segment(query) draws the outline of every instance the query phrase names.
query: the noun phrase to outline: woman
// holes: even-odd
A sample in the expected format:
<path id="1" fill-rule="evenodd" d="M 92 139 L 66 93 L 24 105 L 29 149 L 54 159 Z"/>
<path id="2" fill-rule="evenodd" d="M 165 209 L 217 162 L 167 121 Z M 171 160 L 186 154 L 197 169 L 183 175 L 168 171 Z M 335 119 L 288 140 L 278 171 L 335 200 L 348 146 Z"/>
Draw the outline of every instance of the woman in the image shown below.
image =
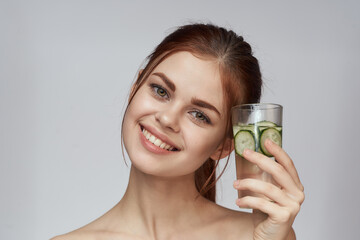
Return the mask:
<path id="1" fill-rule="evenodd" d="M 215 204 L 215 168 L 220 160 L 228 156 L 233 149 L 230 116 L 231 107 L 238 104 L 259 102 L 262 82 L 257 59 L 253 57 L 250 45 L 233 32 L 213 25 L 194 24 L 180 27 L 164 39 L 149 57 L 147 65 L 140 73 L 132 88 L 122 126 L 123 142 L 132 164 L 128 187 L 123 197 L 117 205 L 97 220 L 77 230 L 53 239 L 275 239 L 295 239 L 292 224 L 304 199 L 303 188 L 291 159 L 282 149 L 270 141 L 266 142 L 266 148 L 276 157 L 277 163 L 261 154 L 249 150 L 244 152 L 244 157 L 272 175 L 279 187 L 272 184 L 253 179 L 238 180 L 234 182 L 234 188 L 263 194 L 271 200 L 255 197 L 246 197 L 236 200 L 237 206 L 255 209 L 253 214 L 230 210 Z"/>

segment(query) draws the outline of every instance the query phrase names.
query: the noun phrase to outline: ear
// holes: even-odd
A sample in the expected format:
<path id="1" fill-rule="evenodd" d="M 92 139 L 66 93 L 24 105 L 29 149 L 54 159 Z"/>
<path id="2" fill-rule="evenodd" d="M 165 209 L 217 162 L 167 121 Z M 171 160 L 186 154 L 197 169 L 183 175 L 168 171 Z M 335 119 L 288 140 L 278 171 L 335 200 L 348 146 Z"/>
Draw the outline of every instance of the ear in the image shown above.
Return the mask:
<path id="1" fill-rule="evenodd" d="M 216 160 L 224 158 L 228 156 L 234 149 L 234 142 L 232 138 L 227 137 L 224 142 L 223 144 L 220 144 L 216 151 L 210 156 L 211 159 Z"/>

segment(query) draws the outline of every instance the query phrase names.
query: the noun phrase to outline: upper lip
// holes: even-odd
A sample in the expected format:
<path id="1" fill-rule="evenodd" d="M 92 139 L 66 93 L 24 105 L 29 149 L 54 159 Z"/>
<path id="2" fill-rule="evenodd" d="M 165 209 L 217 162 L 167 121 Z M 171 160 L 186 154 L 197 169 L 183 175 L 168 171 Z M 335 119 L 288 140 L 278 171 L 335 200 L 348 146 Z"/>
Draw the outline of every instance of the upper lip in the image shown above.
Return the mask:
<path id="1" fill-rule="evenodd" d="M 163 142 L 170 145 L 178 150 L 180 150 L 180 147 L 179 147 L 173 142 L 165 135 L 158 131 L 157 129 L 147 125 L 141 124 L 139 125 L 143 128 L 144 128 L 153 135 L 157 138 L 161 140 Z"/>

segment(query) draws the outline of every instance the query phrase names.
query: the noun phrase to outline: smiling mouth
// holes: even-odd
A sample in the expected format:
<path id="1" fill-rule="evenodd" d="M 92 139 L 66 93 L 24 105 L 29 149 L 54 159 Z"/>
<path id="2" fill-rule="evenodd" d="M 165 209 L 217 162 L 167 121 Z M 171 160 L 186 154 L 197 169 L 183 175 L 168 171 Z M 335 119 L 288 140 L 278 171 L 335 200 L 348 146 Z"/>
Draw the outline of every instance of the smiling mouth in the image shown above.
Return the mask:
<path id="1" fill-rule="evenodd" d="M 164 142 L 160 139 L 155 136 L 144 128 L 144 127 L 140 125 L 141 130 L 146 139 L 153 144 L 158 147 L 164 149 L 168 151 L 178 151 L 180 150 L 173 146 L 168 144 L 169 143 Z"/>

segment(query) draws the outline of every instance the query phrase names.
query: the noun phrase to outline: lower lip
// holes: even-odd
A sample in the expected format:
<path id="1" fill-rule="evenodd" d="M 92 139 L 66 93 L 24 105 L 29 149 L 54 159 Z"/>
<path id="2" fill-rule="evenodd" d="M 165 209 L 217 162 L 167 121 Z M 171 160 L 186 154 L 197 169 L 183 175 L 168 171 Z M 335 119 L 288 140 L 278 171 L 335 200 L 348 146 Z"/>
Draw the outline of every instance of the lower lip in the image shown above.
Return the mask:
<path id="1" fill-rule="evenodd" d="M 160 154 L 170 154 L 176 152 L 174 151 L 169 151 L 165 149 L 159 147 L 155 145 L 148 140 L 146 138 L 143 133 L 141 129 L 141 127 L 139 127 L 140 131 L 139 133 L 140 135 L 140 139 L 143 146 L 149 151 L 153 153 Z"/>

